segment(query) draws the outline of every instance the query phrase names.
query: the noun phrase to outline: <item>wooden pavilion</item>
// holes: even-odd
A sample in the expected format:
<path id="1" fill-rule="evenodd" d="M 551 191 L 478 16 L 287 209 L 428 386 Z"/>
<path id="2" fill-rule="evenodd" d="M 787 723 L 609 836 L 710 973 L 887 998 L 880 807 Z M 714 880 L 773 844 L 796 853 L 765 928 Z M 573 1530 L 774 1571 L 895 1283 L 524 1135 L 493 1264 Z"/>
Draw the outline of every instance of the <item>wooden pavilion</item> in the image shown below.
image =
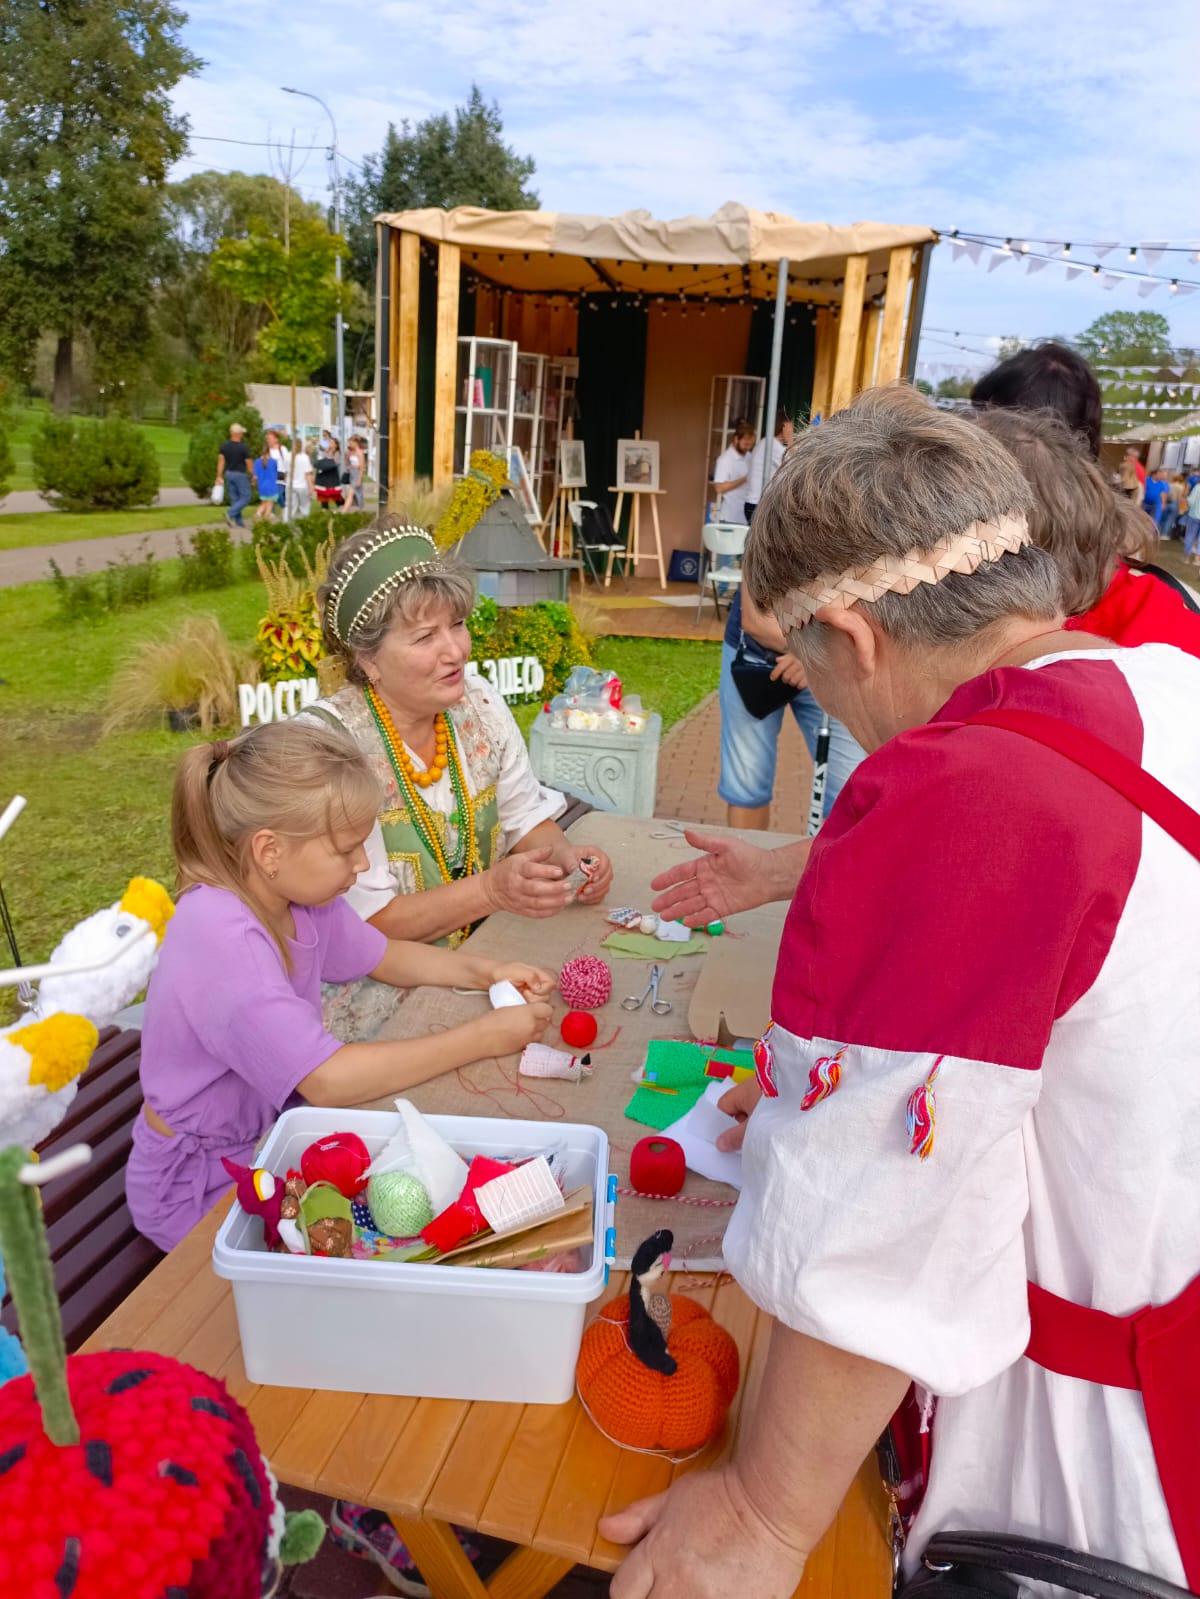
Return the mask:
<path id="1" fill-rule="evenodd" d="M 912 375 L 934 231 L 926 227 L 861 223 L 843 227 L 810 223 L 729 203 L 712 217 L 659 220 L 640 210 L 609 219 L 547 211 L 421 210 L 378 216 L 377 351 L 382 486 L 427 474 L 440 484 L 461 469 L 460 339 L 470 336 L 514 340 L 521 350 L 579 363 L 573 434 L 585 441 L 591 497 L 601 498 L 613 481 L 616 439 L 640 434 L 661 443 L 664 532 L 669 545 L 694 549 L 699 535 L 698 483 L 703 479 L 711 382 L 717 374 L 757 374 L 771 383 L 764 413 L 773 415 L 776 396 L 795 416 L 827 415 L 845 406 L 861 388 Z"/>

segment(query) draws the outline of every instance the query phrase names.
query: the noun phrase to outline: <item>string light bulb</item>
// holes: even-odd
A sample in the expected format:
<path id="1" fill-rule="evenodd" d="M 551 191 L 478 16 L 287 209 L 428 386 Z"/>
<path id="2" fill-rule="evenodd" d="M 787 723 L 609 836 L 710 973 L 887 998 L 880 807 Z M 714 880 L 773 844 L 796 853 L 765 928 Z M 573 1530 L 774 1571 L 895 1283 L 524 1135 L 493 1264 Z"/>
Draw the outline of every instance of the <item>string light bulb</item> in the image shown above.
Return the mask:
<path id="1" fill-rule="evenodd" d="M 1138 253 L 1137 246 L 1135 245 L 1130 247 L 1128 254 L 1128 262 L 1136 262 Z"/>

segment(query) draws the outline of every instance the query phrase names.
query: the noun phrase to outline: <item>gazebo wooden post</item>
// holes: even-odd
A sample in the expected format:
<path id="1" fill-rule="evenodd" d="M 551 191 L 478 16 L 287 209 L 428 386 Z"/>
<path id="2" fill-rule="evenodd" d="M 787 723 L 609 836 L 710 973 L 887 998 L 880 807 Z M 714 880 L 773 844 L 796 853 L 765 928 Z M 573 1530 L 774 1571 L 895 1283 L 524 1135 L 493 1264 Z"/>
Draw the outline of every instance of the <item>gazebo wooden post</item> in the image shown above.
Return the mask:
<path id="1" fill-rule="evenodd" d="M 933 243 L 927 242 L 919 248 L 915 261 L 910 306 L 906 324 L 904 348 L 902 359 L 902 375 L 910 382 L 914 381 L 917 356 L 917 347 L 923 315 Z"/>
<path id="2" fill-rule="evenodd" d="M 844 408 L 854 398 L 859 334 L 863 316 L 863 301 L 867 274 L 868 258 L 864 255 L 853 255 L 846 258 L 840 319 L 829 410 L 832 415 Z"/>
<path id="3" fill-rule="evenodd" d="M 893 249 L 890 253 L 884 304 L 881 340 L 877 370 L 877 383 L 884 384 L 895 382 L 901 376 L 908 293 L 912 272 L 913 251 L 911 245 Z"/>
<path id="4" fill-rule="evenodd" d="M 828 413 L 836 342 L 836 326 L 831 309 L 823 307 L 817 311 L 815 338 L 815 355 L 813 389 L 810 414 L 823 417 Z"/>
<path id="5" fill-rule="evenodd" d="M 864 321 L 860 353 L 860 362 L 856 386 L 858 391 L 874 386 L 876 379 L 880 323 L 882 312 L 879 306 L 873 304 L 868 307 Z"/>
<path id="6" fill-rule="evenodd" d="M 420 244 L 418 236 L 410 231 L 390 230 L 392 312 L 390 320 L 391 423 L 390 430 L 391 447 L 389 487 L 412 479 L 415 474 L 415 429 L 419 300 Z"/>
<path id="7" fill-rule="evenodd" d="M 438 248 L 438 267 L 436 320 L 433 452 L 432 473 L 434 487 L 440 487 L 452 480 L 454 472 L 455 415 L 458 357 L 458 328 L 461 252 L 458 245 L 440 241 Z"/>

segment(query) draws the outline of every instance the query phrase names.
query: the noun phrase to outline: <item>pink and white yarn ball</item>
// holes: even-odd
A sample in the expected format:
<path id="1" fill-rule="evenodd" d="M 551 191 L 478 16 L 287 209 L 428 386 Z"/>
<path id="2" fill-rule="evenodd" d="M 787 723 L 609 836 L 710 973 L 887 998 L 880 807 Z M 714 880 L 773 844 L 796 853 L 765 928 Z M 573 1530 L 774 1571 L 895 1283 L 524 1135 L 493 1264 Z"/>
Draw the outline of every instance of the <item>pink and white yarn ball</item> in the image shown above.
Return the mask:
<path id="1" fill-rule="evenodd" d="M 558 985 L 564 1000 L 571 1009 L 596 1010 L 608 1002 L 612 992 L 612 974 L 609 965 L 599 957 L 588 955 L 574 958 L 563 964 Z"/>

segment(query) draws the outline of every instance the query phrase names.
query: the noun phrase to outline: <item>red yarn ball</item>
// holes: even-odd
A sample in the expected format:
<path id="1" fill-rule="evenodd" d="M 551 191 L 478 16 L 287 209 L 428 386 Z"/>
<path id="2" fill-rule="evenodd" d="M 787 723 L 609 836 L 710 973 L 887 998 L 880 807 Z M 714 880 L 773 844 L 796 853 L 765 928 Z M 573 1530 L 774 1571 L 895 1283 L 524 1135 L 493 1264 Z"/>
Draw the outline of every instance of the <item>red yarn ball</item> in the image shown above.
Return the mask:
<path id="1" fill-rule="evenodd" d="M 683 1148 L 676 1140 L 660 1135 L 651 1135 L 641 1139 L 632 1150 L 630 1166 L 631 1185 L 640 1194 L 658 1197 L 669 1197 L 681 1192 L 686 1178 L 686 1160 Z"/>
<path id="2" fill-rule="evenodd" d="M 564 1000 L 572 1010 L 595 1010 L 608 1002 L 612 991 L 612 973 L 607 963 L 601 958 L 589 955 L 575 958 L 565 963 L 560 972 L 559 986 Z"/>
<path id="3" fill-rule="evenodd" d="M 354 1199 L 367 1188 L 367 1169 L 372 1159 L 363 1140 L 354 1132 L 336 1132 L 309 1145 L 301 1157 L 301 1169 L 304 1180 L 310 1186 L 322 1181 L 330 1183 L 348 1198 Z"/>
<path id="4" fill-rule="evenodd" d="M 582 1011 L 572 1010 L 565 1015 L 560 1024 L 560 1034 L 564 1041 L 574 1048 L 585 1049 L 594 1042 L 598 1034 L 598 1024 L 594 1016 Z"/>

